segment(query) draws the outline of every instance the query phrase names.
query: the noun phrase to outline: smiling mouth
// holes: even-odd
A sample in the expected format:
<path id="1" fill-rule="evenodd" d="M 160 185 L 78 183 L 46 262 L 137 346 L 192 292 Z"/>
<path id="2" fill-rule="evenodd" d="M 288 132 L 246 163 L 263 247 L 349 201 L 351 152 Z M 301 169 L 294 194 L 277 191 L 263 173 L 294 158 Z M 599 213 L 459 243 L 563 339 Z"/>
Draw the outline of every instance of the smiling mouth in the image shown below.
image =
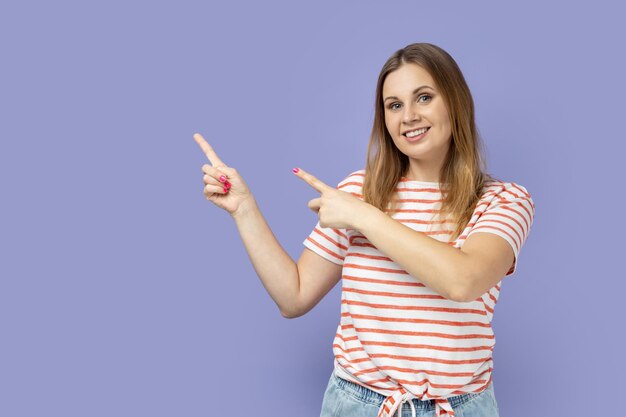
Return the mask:
<path id="1" fill-rule="evenodd" d="M 430 127 L 428 127 L 424 129 L 418 129 L 401 134 L 408 140 L 411 141 L 422 138 L 430 129 Z M 414 132 L 422 132 L 419 134 L 414 134 Z M 408 136 L 409 133 L 411 133 L 411 136 Z"/>
<path id="2" fill-rule="evenodd" d="M 430 126 L 422 128 L 420 128 L 409 131 L 402 133 L 402 135 L 407 136 L 408 133 L 413 133 L 418 131 L 422 131 L 423 129 L 427 129 L 424 131 L 428 131 L 430 128 Z M 421 132 L 424 133 L 426 132 Z"/>

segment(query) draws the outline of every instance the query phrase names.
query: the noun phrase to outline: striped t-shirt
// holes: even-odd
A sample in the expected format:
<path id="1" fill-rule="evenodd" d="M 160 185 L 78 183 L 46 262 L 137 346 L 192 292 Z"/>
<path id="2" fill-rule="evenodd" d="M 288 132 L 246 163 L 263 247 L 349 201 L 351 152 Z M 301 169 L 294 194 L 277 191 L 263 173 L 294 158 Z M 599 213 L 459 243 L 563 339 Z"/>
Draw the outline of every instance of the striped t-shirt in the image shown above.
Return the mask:
<path id="1" fill-rule="evenodd" d="M 393 416 L 394 412 L 401 409 L 402 403 L 411 399 L 435 400 L 436 416 L 455 415 L 447 397 L 484 391 L 491 382 L 493 365 L 492 356 L 495 340 L 491 322 L 500 291 L 500 282 L 474 301 L 458 302 L 447 299 L 427 287 L 374 247 L 362 233 L 352 229 L 321 228 L 319 222 L 302 244 L 326 259 L 343 267 L 340 323 L 333 343 L 334 371 L 337 376 L 366 387 L 387 397 L 379 410 L 379 417 Z M 397 210 L 389 213 L 391 217 L 412 229 L 459 248 L 469 235 L 478 232 L 493 233 L 505 239 L 513 248 L 515 259 L 506 276 L 514 273 L 521 248 L 527 237 L 534 217 L 534 204 L 527 190 L 516 183 L 489 180 L 467 226 L 455 241 L 448 242 L 454 227 L 451 221 L 434 218 L 441 206 L 441 193 L 439 183 L 421 182 L 402 177 L 393 196 L 401 200 Z M 349 174 L 336 188 L 363 200 L 362 191 L 365 169 Z"/>

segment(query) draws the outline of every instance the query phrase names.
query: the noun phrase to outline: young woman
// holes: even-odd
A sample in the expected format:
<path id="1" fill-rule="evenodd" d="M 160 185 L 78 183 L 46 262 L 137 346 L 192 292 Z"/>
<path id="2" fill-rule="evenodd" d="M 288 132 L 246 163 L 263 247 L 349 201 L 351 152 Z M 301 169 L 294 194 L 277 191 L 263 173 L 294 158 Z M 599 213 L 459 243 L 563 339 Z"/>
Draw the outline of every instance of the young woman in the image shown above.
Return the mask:
<path id="1" fill-rule="evenodd" d="M 200 135 L 193 135 L 212 163 L 203 165 L 205 197 L 232 215 L 257 274 L 285 317 L 292 318 L 308 313 L 341 279 L 342 283 L 341 316 L 333 346 L 334 368 L 324 395 L 321 417 L 456 416 L 499 416 L 492 382 L 494 337 L 491 322 L 500 291 L 500 281 L 515 271 L 519 253 L 528 235 L 534 216 L 534 204 L 528 190 L 517 183 L 500 181 L 485 173 L 480 139 L 475 126 L 473 98 L 458 65 L 445 50 L 429 43 L 416 43 L 395 52 L 383 66 L 376 87 L 375 115 L 365 168 L 351 173 L 333 188 L 300 169 L 293 172 L 321 194 L 308 205 L 319 215 L 319 222 L 303 243 L 305 247 L 297 264 L 283 250 L 263 218 L 248 187 L 235 169 L 225 165 Z"/>

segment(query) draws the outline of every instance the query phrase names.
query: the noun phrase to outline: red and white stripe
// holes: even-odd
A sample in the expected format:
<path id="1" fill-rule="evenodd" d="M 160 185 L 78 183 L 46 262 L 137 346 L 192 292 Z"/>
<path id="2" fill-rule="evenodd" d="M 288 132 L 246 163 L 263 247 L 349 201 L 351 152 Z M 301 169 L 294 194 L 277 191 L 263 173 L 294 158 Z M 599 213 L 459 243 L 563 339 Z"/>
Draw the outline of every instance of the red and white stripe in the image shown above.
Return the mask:
<path id="1" fill-rule="evenodd" d="M 333 346 L 336 373 L 341 377 L 364 386 L 387 397 L 380 410 L 379 417 L 392 416 L 402 403 L 412 398 L 436 400 L 437 416 L 454 416 L 454 412 L 446 398 L 466 393 L 482 391 L 490 384 L 493 366 L 492 357 L 495 340 L 491 322 L 500 291 L 500 283 L 472 302 L 456 302 L 443 297 L 426 286 L 376 249 L 359 231 L 348 229 L 321 228 L 319 222 L 302 244 L 327 260 L 343 266 L 342 277 L 341 316 Z M 452 221 L 438 218 L 442 197 L 438 184 L 418 182 L 403 178 L 397 185 L 397 197 L 401 203 L 398 210 L 389 214 L 396 220 L 435 239 L 446 242 L 459 249 L 467 237 L 476 232 L 494 233 L 509 242 L 515 253 L 515 259 L 506 276 L 512 275 L 515 270 L 521 248 L 529 233 L 534 214 L 534 204 L 528 191 L 520 185 L 497 180 L 488 182 L 467 226 L 455 241 L 449 242 L 453 227 Z M 350 193 L 361 199 L 364 169 L 351 174 L 338 184 L 337 188 Z"/>

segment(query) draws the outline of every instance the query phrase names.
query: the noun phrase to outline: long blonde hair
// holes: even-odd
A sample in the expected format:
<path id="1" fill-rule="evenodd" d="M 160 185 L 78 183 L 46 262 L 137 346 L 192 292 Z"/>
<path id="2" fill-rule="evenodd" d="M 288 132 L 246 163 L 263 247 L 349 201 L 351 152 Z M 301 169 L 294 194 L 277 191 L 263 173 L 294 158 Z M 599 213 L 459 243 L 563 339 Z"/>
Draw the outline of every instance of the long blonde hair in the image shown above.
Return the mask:
<path id="1" fill-rule="evenodd" d="M 450 240 L 455 240 L 462 232 L 469 221 L 477 203 L 481 196 L 484 183 L 494 177 L 487 175 L 482 143 L 475 124 L 474 105 L 472 95 L 461 71 L 454 59 L 445 51 L 436 45 L 425 43 L 413 43 L 395 52 L 383 66 L 379 75 L 376 89 L 375 112 L 373 126 L 368 146 L 366 161 L 366 169 L 362 191 L 364 201 L 375 206 L 381 211 L 386 212 L 399 180 L 407 172 L 409 165 L 408 157 L 396 147 L 386 127 L 382 88 L 387 75 L 408 63 L 414 63 L 425 69 L 433 78 L 441 93 L 450 117 L 452 139 L 440 173 L 440 187 L 442 194 L 441 216 L 445 217 L 451 216 L 456 226 Z"/>

